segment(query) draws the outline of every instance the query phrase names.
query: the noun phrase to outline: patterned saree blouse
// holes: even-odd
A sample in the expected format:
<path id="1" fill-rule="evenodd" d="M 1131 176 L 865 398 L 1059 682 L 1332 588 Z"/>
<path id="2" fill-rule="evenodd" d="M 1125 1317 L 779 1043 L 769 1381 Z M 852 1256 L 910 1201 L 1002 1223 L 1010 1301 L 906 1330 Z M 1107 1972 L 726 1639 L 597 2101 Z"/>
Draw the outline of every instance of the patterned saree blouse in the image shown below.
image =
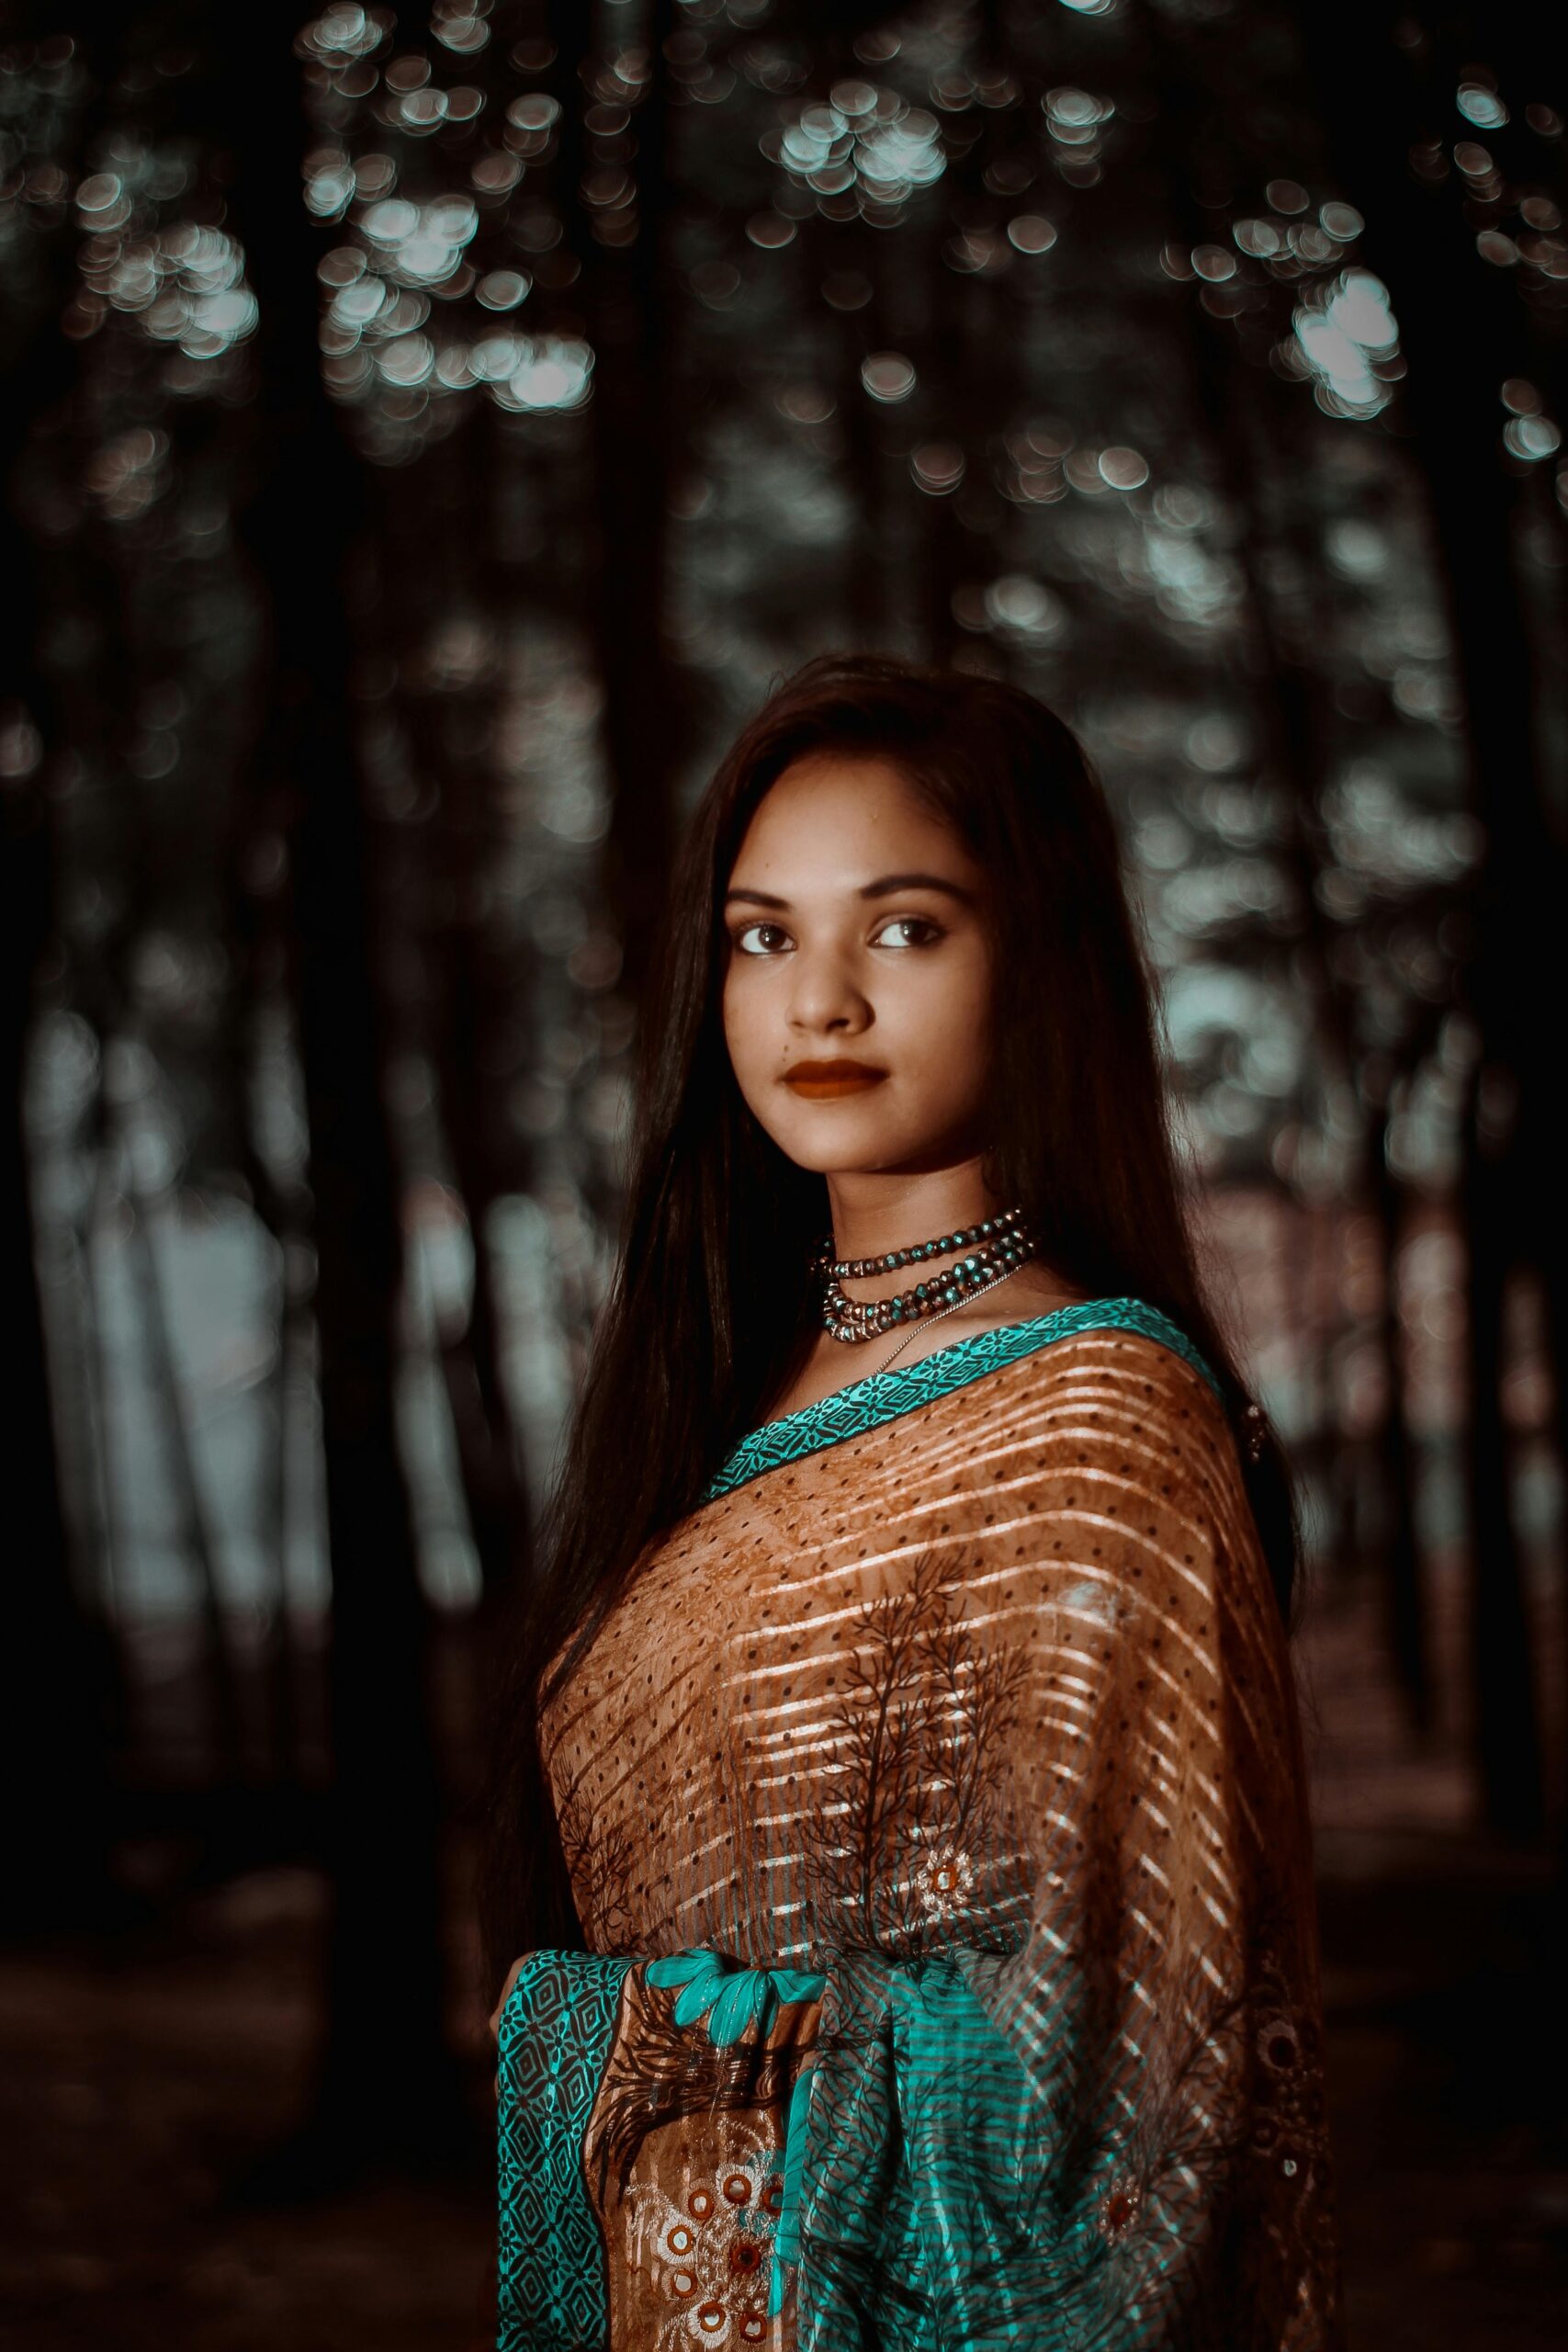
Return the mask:
<path id="1" fill-rule="evenodd" d="M 529 1955 L 501 2019 L 500 2338 L 502 2352 L 670 2352 L 756 2345 L 773 2352 L 1315 2352 L 1342 2343 L 1323 2085 L 1316 1934 L 1300 1734 L 1288 1651 L 1225 1417 L 1204 1363 L 1165 1318 L 1135 1301 L 1102 1301 L 972 1337 L 769 1423 L 743 1442 L 689 1518 L 651 1547 L 540 1729 L 587 1951 Z"/>

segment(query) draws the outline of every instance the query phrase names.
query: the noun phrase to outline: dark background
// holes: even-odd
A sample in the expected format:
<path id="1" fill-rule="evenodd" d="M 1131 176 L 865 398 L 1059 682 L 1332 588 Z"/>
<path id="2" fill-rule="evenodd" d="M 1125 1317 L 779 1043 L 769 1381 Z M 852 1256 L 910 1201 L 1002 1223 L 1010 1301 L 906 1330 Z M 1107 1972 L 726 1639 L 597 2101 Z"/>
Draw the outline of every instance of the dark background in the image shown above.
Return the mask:
<path id="1" fill-rule="evenodd" d="M 1568 1262 L 1554 1119 L 1562 1078 L 1568 311 L 1562 89 L 1543 52 L 1552 11 L 1353 0 L 1074 0 L 875 8 L 827 0 L 435 0 L 434 8 L 100 6 L 9 13 L 0 41 L 0 271 L 4 271 L 0 1250 L 6 1477 L 0 1715 L 6 1747 L 0 2287 L 27 2345 L 434 2348 L 473 2331 L 490 2233 L 489 2064 L 469 1906 L 479 1671 L 536 1516 L 607 1261 L 629 1036 L 671 842 L 716 754 L 778 674 L 826 647 L 889 647 L 1020 679 L 1075 723 L 1106 777 L 1146 914 L 1218 1283 L 1302 1473 L 1314 1570 L 1299 1651 L 1313 1758 L 1348 2291 L 1359 2343 L 1520 2351 L 1568 2332 L 1563 1482 Z"/>

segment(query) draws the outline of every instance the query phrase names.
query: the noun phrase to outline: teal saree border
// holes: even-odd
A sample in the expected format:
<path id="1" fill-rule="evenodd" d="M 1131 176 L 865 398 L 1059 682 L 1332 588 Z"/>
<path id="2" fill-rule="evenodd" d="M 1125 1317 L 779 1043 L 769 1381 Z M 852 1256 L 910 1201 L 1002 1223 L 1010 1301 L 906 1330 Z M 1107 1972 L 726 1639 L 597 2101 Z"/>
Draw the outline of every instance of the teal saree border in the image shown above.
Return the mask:
<path id="1" fill-rule="evenodd" d="M 609 2310 L 604 2246 L 583 2171 L 583 2142 L 615 2032 L 625 1978 L 636 1962 L 628 1957 L 542 1949 L 526 1956 L 502 2012 L 498 2034 L 497 2107 L 498 2132 L 497 2352 L 588 2352 L 608 2341 Z"/>
<path id="2" fill-rule="evenodd" d="M 970 1335 L 904 1368 L 868 1374 L 831 1395 L 761 1426 L 743 1438 L 701 1494 L 700 1504 L 710 1502 L 767 1472 L 893 1419 L 1062 1339 L 1094 1330 L 1132 1330 L 1160 1343 L 1195 1369 L 1219 1396 L 1224 1395 L 1214 1372 L 1186 1335 L 1162 1312 L 1134 1297 L 1084 1302 L 1039 1317 Z"/>

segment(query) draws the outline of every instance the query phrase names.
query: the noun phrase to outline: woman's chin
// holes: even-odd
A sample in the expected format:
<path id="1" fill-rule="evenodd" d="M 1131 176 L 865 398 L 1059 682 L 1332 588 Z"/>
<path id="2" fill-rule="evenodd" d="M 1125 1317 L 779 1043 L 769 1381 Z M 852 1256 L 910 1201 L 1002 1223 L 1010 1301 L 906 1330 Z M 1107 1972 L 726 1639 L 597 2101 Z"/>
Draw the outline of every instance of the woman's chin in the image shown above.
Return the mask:
<path id="1" fill-rule="evenodd" d="M 830 1131 L 829 1122 L 791 1122 L 788 1132 L 774 1132 L 773 1139 L 789 1159 L 801 1168 L 827 1176 L 887 1172 L 911 1156 L 919 1157 L 919 1143 L 889 1134 L 886 1122 L 863 1115 L 859 1119 L 836 1121 L 837 1132 Z"/>

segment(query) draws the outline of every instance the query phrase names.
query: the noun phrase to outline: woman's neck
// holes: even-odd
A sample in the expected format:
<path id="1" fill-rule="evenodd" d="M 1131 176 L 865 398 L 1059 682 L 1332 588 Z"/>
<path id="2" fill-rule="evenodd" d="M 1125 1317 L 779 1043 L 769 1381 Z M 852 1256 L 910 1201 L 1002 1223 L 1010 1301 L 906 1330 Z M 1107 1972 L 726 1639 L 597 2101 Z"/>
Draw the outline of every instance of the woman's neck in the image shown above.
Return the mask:
<path id="1" fill-rule="evenodd" d="M 995 1194 L 985 1182 L 979 1157 L 950 1167 L 921 1172 L 857 1172 L 827 1177 L 836 1258 L 842 1260 L 878 1257 L 974 1226 L 1015 1204 Z"/>

